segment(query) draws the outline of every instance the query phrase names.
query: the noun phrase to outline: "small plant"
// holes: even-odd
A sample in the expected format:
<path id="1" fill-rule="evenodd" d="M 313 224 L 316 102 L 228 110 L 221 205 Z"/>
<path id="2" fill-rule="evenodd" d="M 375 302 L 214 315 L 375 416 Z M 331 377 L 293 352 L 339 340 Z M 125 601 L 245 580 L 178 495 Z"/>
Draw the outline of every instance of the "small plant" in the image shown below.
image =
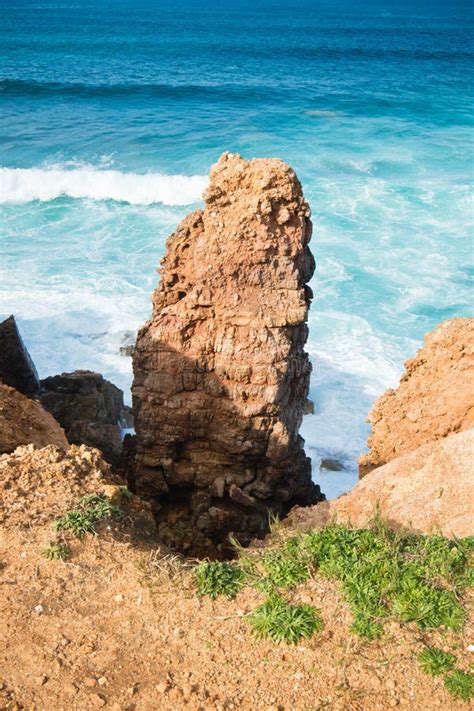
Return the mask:
<path id="1" fill-rule="evenodd" d="M 201 563 L 196 567 L 195 574 L 197 586 L 197 592 L 199 596 L 207 595 L 213 599 L 217 598 L 218 595 L 224 595 L 230 599 L 234 598 L 241 588 L 244 582 L 244 573 L 239 567 L 231 563 L 223 562 L 212 562 L 206 561 Z"/>
<path id="2" fill-rule="evenodd" d="M 57 531 L 70 531 L 76 536 L 81 537 L 87 533 L 95 533 L 95 524 L 103 520 L 115 518 L 118 519 L 123 517 L 123 512 L 119 507 L 112 505 L 108 499 L 101 495 L 94 494 L 82 498 L 78 505 L 77 509 L 70 511 L 56 521 L 53 528 Z"/>
<path id="3" fill-rule="evenodd" d="M 451 695 L 456 698 L 467 701 L 474 697 L 474 675 L 458 670 L 456 670 L 445 677 L 444 683 L 446 688 Z"/>
<path id="4" fill-rule="evenodd" d="M 41 555 L 48 560 L 61 560 L 63 561 L 69 558 L 70 554 L 70 550 L 69 546 L 65 543 L 51 543 L 41 551 Z"/>
<path id="5" fill-rule="evenodd" d="M 122 496 L 126 498 L 132 498 L 133 496 L 133 494 L 129 489 L 127 485 L 121 485 L 118 487 L 120 491 Z"/>
<path id="6" fill-rule="evenodd" d="M 433 676 L 438 676 L 451 670 L 454 666 L 457 658 L 452 654 L 432 646 L 428 646 L 418 654 L 418 659 L 423 671 L 427 674 Z"/>
<path id="7" fill-rule="evenodd" d="M 292 605 L 279 595 L 271 595 L 267 601 L 260 605 L 249 615 L 248 620 L 253 629 L 254 634 L 259 638 L 267 638 L 276 643 L 296 644 L 303 638 L 308 638 L 322 629 L 323 624 L 317 612 L 312 606 L 304 604 Z"/>
<path id="8" fill-rule="evenodd" d="M 270 550 L 264 554 L 261 561 L 263 569 L 267 573 L 268 579 L 262 581 L 262 585 L 263 589 L 271 590 L 271 587 L 289 589 L 296 587 L 299 584 L 306 581 L 310 576 L 310 571 L 307 557 L 304 553 L 304 550 L 300 547 L 298 539 L 291 539 L 277 550 Z"/>

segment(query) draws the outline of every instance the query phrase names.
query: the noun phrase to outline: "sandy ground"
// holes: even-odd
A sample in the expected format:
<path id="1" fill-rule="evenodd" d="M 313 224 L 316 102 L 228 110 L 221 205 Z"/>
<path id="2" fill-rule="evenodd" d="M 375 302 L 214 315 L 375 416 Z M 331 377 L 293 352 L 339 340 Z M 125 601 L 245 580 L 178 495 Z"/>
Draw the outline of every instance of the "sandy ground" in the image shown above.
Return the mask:
<path id="1" fill-rule="evenodd" d="M 391 708 L 418 710 L 468 708 L 468 704 L 454 701 L 444 689 L 442 680 L 432 679 L 421 672 L 415 657 L 428 637 L 412 627 L 389 623 L 383 640 L 367 643 L 348 633 L 351 617 L 337 590 L 337 585 L 319 578 L 310 581 L 293 594 L 295 600 L 312 603 L 321 611 L 325 626 L 322 634 L 293 647 L 254 640 L 244 616 L 259 602 L 258 592 L 243 590 L 235 601 L 196 598 L 191 571 L 162 560 L 154 544 L 125 524 L 101 527 L 100 535 L 74 541 L 69 561 L 48 561 L 39 554 L 51 530 L 47 525 L 2 528 L 0 539 L 0 709 L 26 709 L 39 711 L 109 709 L 116 711 L 145 711 L 156 709 L 222 710 L 227 709 L 382 711 Z M 435 633 L 429 639 L 453 651 L 466 664 L 468 638 L 466 629 L 462 635 Z"/>

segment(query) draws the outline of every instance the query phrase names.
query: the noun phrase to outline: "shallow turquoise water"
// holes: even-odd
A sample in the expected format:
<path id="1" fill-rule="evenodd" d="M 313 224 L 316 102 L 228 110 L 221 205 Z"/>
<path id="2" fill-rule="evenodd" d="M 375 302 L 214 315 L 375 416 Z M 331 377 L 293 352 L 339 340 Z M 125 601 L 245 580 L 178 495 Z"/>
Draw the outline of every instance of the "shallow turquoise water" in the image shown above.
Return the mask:
<path id="1" fill-rule="evenodd" d="M 404 359 L 414 353 L 425 333 L 445 318 L 472 313 L 472 43 L 473 17 L 469 2 L 302 2 L 295 5 L 282 2 L 148 2 L 44 2 L 9 0 L 2 9 L 1 37 L 0 314 L 15 313 L 42 376 L 79 367 L 98 369 L 127 391 L 131 378 L 130 362 L 117 351 L 150 312 L 149 298 L 166 237 L 181 218 L 198 203 L 210 166 L 225 149 L 246 156 L 278 156 L 296 168 L 314 212 L 313 250 L 317 259 L 309 344 L 314 366 L 312 394 L 317 414 L 306 418 L 303 429 L 318 481 L 320 456 L 343 458 L 347 472 L 323 476 L 322 487 L 332 495 L 348 487 L 355 477 L 355 459 L 364 448 L 368 428 L 364 420 L 374 397 L 398 381 Z"/>

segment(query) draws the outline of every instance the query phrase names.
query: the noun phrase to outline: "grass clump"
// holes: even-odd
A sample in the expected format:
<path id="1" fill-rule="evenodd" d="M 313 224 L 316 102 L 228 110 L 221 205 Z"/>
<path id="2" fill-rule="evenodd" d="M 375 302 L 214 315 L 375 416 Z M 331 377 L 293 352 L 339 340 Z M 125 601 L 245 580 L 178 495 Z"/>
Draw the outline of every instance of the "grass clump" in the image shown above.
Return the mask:
<path id="1" fill-rule="evenodd" d="M 82 498 L 79 503 L 76 509 L 70 511 L 56 521 L 53 528 L 57 531 L 71 531 L 76 537 L 81 537 L 88 533 L 95 533 L 95 526 L 98 522 L 109 519 L 119 519 L 123 517 L 123 512 L 121 508 L 112 504 L 105 496 L 93 494 Z"/>
<path id="2" fill-rule="evenodd" d="M 261 566 L 264 572 L 264 577 L 260 580 L 259 587 L 265 591 L 270 591 L 274 589 L 291 589 L 304 582 L 310 577 L 310 565 L 305 551 L 301 547 L 298 539 L 290 539 L 278 549 L 266 551 L 263 555 L 261 561 Z"/>
<path id="3" fill-rule="evenodd" d="M 351 632 L 370 640 L 382 637 L 385 619 L 394 618 L 403 623 L 415 622 L 421 629 L 440 628 L 458 630 L 465 622 L 465 613 L 461 601 L 464 590 L 473 581 L 472 557 L 474 549 L 474 539 L 449 540 L 439 536 L 426 536 L 410 533 L 395 533 L 376 519 L 369 529 L 355 529 L 334 523 L 322 529 L 277 542 L 273 548 L 260 550 L 244 550 L 234 541 L 238 563 L 202 563 L 197 567 L 196 574 L 199 595 L 209 594 L 214 600 L 220 593 L 232 598 L 246 584 L 269 597 L 249 618 L 257 634 L 279 641 L 291 641 L 292 633 L 281 632 L 287 622 L 296 625 L 308 616 L 308 606 L 290 606 L 282 596 L 283 591 L 293 589 L 318 574 L 338 581 L 353 614 Z M 436 663 L 427 652 L 420 661 L 428 667 Z"/>
<path id="4" fill-rule="evenodd" d="M 455 666 L 456 658 L 454 655 L 432 646 L 428 646 L 418 654 L 418 659 L 422 669 L 425 673 L 431 676 L 438 676 L 451 670 Z"/>
<path id="5" fill-rule="evenodd" d="M 64 561 L 68 559 L 70 555 L 70 550 L 69 546 L 65 543 L 51 543 L 41 551 L 41 555 L 48 560 L 59 560 Z"/>
<path id="6" fill-rule="evenodd" d="M 248 620 L 257 638 L 267 638 L 276 643 L 296 644 L 303 638 L 308 638 L 322 629 L 323 623 L 317 612 L 312 606 L 305 604 L 295 605 L 291 604 L 279 595 L 271 595 L 264 603 L 260 605 L 249 615 Z"/>
<path id="7" fill-rule="evenodd" d="M 455 698 L 467 701 L 474 697 L 474 675 L 458 670 L 456 670 L 445 677 L 444 683 L 446 688 L 451 695 Z"/>
<path id="8" fill-rule="evenodd" d="M 383 619 L 390 615 L 404 622 L 416 622 L 420 628 L 436 628 L 442 626 L 454 630 L 460 629 L 466 616 L 458 597 L 469 581 L 469 563 L 471 547 L 462 541 L 451 541 L 438 536 L 427 537 L 410 534 L 397 534 L 376 521 L 374 528 L 361 530 L 333 524 L 320 531 L 310 533 L 303 537 L 303 544 L 311 553 L 315 567 L 325 576 L 339 580 L 342 585 L 342 590 L 353 612 L 352 632 L 370 639 L 380 637 L 383 632 Z"/>
<path id="9" fill-rule="evenodd" d="M 230 599 L 235 597 L 243 585 L 245 576 L 240 567 L 231 563 L 223 562 L 216 562 L 204 561 L 197 566 L 195 570 L 195 575 L 197 586 L 197 592 L 199 596 L 207 595 L 212 599 L 216 599 L 219 595 L 223 595 Z"/>

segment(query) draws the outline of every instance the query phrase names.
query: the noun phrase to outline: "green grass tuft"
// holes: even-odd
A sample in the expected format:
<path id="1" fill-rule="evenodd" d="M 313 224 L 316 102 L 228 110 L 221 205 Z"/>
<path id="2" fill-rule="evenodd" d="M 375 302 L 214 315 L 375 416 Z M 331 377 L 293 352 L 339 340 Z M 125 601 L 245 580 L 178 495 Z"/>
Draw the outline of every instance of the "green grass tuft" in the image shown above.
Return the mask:
<path id="1" fill-rule="evenodd" d="M 474 577 L 471 562 L 474 550 L 474 539 L 449 540 L 437 535 L 425 536 L 407 532 L 397 533 L 385 526 L 380 519 L 375 519 L 371 529 L 354 529 L 334 523 L 322 529 L 281 541 L 271 549 L 245 550 L 234 540 L 238 563 L 204 563 L 197 567 L 198 595 L 207 594 L 214 598 L 221 593 L 231 598 L 245 584 L 267 595 L 269 600 L 255 611 L 257 624 L 263 624 L 283 609 L 281 591 L 295 588 L 317 574 L 336 580 L 340 583 L 342 592 L 351 609 L 353 617 L 351 631 L 364 638 L 375 639 L 382 636 L 386 618 L 394 618 L 403 623 L 415 623 L 422 629 L 443 628 L 457 630 L 465 623 L 465 613 L 461 602 L 463 593 Z"/>
<path id="2" fill-rule="evenodd" d="M 293 605 L 278 595 L 271 595 L 264 603 L 260 605 L 249 615 L 248 620 L 253 629 L 254 634 L 259 638 L 267 638 L 276 643 L 296 644 L 303 638 L 308 638 L 322 629 L 323 624 L 316 610 L 311 605 Z"/>
<path id="3" fill-rule="evenodd" d="M 446 688 L 451 695 L 455 698 L 467 701 L 474 697 L 474 675 L 458 670 L 456 670 L 444 678 L 444 683 Z"/>
<path id="4" fill-rule="evenodd" d="M 431 676 L 438 676 L 451 670 L 454 666 L 456 662 L 456 658 L 454 655 L 432 646 L 428 646 L 419 653 L 418 658 L 420 665 L 425 673 Z"/>
<path id="5" fill-rule="evenodd" d="M 304 551 L 299 544 L 299 539 L 291 539 L 279 549 L 271 550 L 264 553 L 261 560 L 261 564 L 266 576 L 261 582 L 260 587 L 269 591 L 273 588 L 291 589 L 304 582 L 310 577 L 310 572 L 308 558 Z"/>
<path id="6" fill-rule="evenodd" d="M 119 519 L 123 517 L 123 510 L 112 504 L 105 496 L 93 494 L 82 498 L 78 505 L 77 509 L 70 511 L 60 518 L 53 524 L 56 531 L 70 531 L 76 536 L 81 537 L 87 533 L 95 533 L 95 526 L 98 522 L 109 519 Z"/>
<path id="7" fill-rule="evenodd" d="M 63 561 L 68 559 L 70 555 L 70 550 L 69 546 L 65 543 L 54 544 L 50 542 L 49 546 L 45 547 L 41 552 L 41 555 L 48 560 L 61 560 Z"/>
<path id="8" fill-rule="evenodd" d="M 199 564 L 195 570 L 195 575 L 197 586 L 197 592 L 199 596 L 207 595 L 213 599 L 217 598 L 218 595 L 224 595 L 230 599 L 234 598 L 241 588 L 244 582 L 244 573 L 238 566 L 231 563 L 223 562 L 210 562 L 206 561 Z"/>

